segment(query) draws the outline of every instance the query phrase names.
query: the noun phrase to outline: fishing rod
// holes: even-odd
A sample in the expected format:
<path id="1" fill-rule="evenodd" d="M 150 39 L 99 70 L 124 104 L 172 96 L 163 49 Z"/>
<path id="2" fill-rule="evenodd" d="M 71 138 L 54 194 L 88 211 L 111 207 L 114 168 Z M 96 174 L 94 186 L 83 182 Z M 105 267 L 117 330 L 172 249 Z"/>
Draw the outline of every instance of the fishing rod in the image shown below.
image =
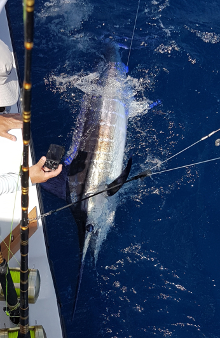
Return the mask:
<path id="1" fill-rule="evenodd" d="M 28 276 L 29 272 L 28 267 L 28 242 L 29 224 L 28 215 L 29 193 L 29 156 L 30 134 L 31 108 L 31 65 L 33 42 L 34 20 L 34 0 L 24 0 L 23 4 L 24 8 L 23 14 L 24 24 L 24 33 L 25 39 L 24 43 L 25 51 L 25 64 L 23 88 L 23 113 L 22 111 L 23 119 L 23 163 L 21 167 L 21 188 L 22 186 L 21 205 L 22 213 L 21 217 L 20 234 L 21 238 L 20 249 L 21 256 L 20 279 L 20 328 L 18 338 L 30 338 L 29 323 L 28 287 Z"/>
<path id="2" fill-rule="evenodd" d="M 148 169 L 136 175 L 122 183 L 117 183 L 117 179 L 107 186 L 106 188 L 95 193 L 91 193 L 90 195 L 86 196 L 78 201 L 69 204 L 60 208 L 55 209 L 48 212 L 33 219 L 29 219 L 29 221 L 38 220 L 48 216 L 56 212 L 58 212 L 78 203 L 80 203 L 88 199 L 96 196 L 103 193 L 107 192 L 107 193 L 114 190 L 116 192 L 126 183 L 132 182 L 132 181 L 145 178 L 145 177 L 149 177 L 167 172 L 168 172 L 180 169 L 192 167 L 193 166 L 202 164 L 215 161 L 220 160 L 220 157 L 216 157 L 218 158 L 214 158 L 194 163 L 193 163 L 178 167 L 164 170 L 162 171 L 153 172 L 151 171 L 157 167 L 157 165 L 156 165 L 150 169 Z M 190 145 L 160 163 L 162 164 L 168 161 L 201 142 L 212 136 L 219 131 L 220 131 L 220 127 L 218 130 L 213 131 L 199 140 Z M 215 145 L 218 146 L 220 145 L 220 139 L 215 140 Z"/>

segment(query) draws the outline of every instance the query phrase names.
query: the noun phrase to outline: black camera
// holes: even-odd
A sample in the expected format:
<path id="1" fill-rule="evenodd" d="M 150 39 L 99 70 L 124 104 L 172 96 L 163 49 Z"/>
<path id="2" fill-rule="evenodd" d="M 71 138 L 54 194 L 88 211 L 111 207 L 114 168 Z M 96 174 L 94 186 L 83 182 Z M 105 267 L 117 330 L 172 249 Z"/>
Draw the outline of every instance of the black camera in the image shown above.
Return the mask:
<path id="1" fill-rule="evenodd" d="M 65 152 L 65 151 L 64 147 L 55 144 L 51 144 L 48 150 L 46 157 L 46 161 L 44 165 L 44 167 L 49 168 L 47 169 L 55 170 L 57 169 L 62 158 Z"/>

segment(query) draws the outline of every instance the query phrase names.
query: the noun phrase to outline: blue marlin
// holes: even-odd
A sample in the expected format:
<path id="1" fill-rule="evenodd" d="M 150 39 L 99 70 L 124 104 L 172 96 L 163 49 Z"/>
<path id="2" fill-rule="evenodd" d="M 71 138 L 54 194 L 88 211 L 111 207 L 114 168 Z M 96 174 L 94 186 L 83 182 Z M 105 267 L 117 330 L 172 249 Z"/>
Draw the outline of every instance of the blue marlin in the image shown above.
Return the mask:
<path id="1" fill-rule="evenodd" d="M 89 247 L 91 247 L 96 262 L 101 245 L 105 239 L 108 231 L 114 220 L 115 212 L 115 206 L 111 196 L 115 194 L 127 179 L 131 166 L 131 158 L 128 162 L 126 168 L 122 171 L 126 139 L 127 122 L 128 118 L 130 89 L 126 82 L 127 67 L 121 61 L 119 49 L 115 43 L 107 43 L 105 55 L 106 62 L 105 66 L 96 82 L 92 92 L 88 90 L 83 97 L 81 110 L 77 122 L 77 127 L 74 133 L 71 146 L 65 158 L 62 173 L 56 178 L 50 180 L 43 185 L 46 189 L 67 200 L 68 203 L 78 202 L 71 206 L 71 210 L 76 221 L 78 229 L 80 253 L 81 257 L 80 269 L 73 315 L 76 308 L 76 304 L 79 292 L 85 258 Z M 84 197 L 101 190 L 107 187 L 109 188 L 108 192 L 100 194 L 83 201 L 81 201 Z M 119 187 L 114 188 L 115 184 Z"/>

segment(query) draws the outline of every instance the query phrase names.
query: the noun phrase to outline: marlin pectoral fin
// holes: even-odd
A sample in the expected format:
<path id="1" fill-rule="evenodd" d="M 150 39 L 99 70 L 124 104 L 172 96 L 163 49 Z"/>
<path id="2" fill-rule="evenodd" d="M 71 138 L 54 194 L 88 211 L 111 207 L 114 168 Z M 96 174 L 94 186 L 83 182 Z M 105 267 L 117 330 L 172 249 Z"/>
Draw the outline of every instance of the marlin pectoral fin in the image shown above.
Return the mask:
<path id="1" fill-rule="evenodd" d="M 77 156 L 72 161 L 70 165 L 68 176 L 73 176 L 80 172 L 82 172 L 85 168 L 85 162 L 87 158 L 88 153 L 84 151 L 79 151 Z"/>
<path id="2" fill-rule="evenodd" d="M 122 172 L 118 178 L 117 178 L 111 183 L 106 187 L 110 190 L 107 191 L 108 196 L 113 196 L 122 186 L 126 181 L 130 171 L 132 163 L 132 158 L 130 158 L 125 169 Z"/>

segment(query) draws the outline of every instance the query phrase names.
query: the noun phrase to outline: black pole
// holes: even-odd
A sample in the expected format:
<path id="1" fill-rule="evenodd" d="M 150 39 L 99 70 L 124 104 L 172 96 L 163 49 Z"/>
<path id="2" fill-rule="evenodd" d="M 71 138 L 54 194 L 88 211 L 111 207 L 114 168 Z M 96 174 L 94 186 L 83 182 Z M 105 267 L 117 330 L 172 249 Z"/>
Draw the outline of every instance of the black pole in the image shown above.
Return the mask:
<path id="1" fill-rule="evenodd" d="M 34 11 L 34 0 L 26 0 L 24 3 L 24 28 L 25 40 L 24 44 L 25 48 L 25 66 L 23 88 L 23 159 L 21 183 L 22 189 L 21 204 L 22 210 L 20 231 L 21 237 L 20 249 L 21 257 L 20 280 L 20 331 L 17 338 L 30 338 L 29 323 L 28 287 L 28 235 L 29 231 L 28 220 L 29 188 L 29 155 L 30 133 L 31 109 L 31 60 L 33 44 Z"/>

